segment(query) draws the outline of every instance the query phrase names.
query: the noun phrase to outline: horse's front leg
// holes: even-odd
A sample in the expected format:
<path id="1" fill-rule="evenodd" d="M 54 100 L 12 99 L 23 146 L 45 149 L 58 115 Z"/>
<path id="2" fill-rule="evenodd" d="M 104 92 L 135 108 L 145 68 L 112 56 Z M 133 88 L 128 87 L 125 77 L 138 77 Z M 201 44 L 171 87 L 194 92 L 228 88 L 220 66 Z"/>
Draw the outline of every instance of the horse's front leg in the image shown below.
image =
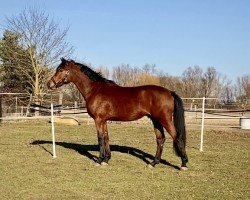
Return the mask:
<path id="1" fill-rule="evenodd" d="M 97 161 L 98 163 L 103 165 L 107 164 L 109 160 L 111 157 L 111 155 L 109 143 L 109 139 L 107 126 L 107 122 L 100 119 L 95 119 L 96 128 L 97 130 L 98 142 L 100 150 L 100 152 L 99 157 Z"/>
<path id="2" fill-rule="evenodd" d="M 154 167 L 155 165 L 160 163 L 162 153 L 163 149 L 163 147 L 165 140 L 165 136 L 164 132 L 163 127 L 157 120 L 152 118 L 153 126 L 154 124 L 154 129 L 156 137 L 157 147 L 156 154 L 153 162 L 151 163 L 150 163 L 149 167 Z"/>

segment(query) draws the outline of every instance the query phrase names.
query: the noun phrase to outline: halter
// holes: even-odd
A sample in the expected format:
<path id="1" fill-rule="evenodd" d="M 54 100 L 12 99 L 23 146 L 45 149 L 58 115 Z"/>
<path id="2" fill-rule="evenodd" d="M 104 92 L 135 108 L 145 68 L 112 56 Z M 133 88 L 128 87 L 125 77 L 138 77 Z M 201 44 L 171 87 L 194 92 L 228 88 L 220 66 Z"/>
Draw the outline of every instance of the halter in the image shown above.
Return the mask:
<path id="1" fill-rule="evenodd" d="M 67 79 L 69 74 L 69 70 L 67 70 L 63 79 L 60 80 L 62 81 L 56 82 L 53 75 L 52 79 L 51 77 L 51 80 L 57 89 L 60 85 L 60 84 L 68 82 L 67 81 Z"/>

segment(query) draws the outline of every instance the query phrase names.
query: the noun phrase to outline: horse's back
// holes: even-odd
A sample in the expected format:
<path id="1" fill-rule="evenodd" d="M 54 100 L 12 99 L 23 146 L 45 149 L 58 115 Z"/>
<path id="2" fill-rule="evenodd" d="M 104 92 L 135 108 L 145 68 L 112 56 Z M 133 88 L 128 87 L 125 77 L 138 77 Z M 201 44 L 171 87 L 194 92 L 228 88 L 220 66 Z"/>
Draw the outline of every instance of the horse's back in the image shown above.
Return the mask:
<path id="1" fill-rule="evenodd" d="M 152 104 L 157 104 L 158 101 L 165 101 L 168 99 L 172 100 L 171 91 L 163 87 L 155 85 L 147 85 L 132 87 L 123 87 L 115 85 L 116 86 L 111 86 L 106 89 L 105 88 L 104 95 L 108 98 L 112 98 L 110 99 L 116 98 L 120 101 L 124 101 L 129 102 L 131 101 L 140 103 L 146 102 Z"/>
<path id="2" fill-rule="evenodd" d="M 150 109 L 150 114 L 155 113 L 164 110 L 168 110 L 172 111 L 173 105 L 173 98 L 171 94 L 171 91 L 163 87 L 158 86 L 154 85 L 147 85 L 141 87 L 141 96 L 148 105 Z"/>

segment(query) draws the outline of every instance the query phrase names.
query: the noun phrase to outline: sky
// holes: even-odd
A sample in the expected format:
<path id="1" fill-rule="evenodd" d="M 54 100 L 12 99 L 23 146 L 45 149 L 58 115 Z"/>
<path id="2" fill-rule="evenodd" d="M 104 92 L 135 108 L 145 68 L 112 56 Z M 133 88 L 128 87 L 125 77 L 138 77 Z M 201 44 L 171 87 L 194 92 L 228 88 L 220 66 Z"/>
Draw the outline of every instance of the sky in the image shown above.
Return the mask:
<path id="1" fill-rule="evenodd" d="M 197 65 L 206 70 L 207 67 L 212 66 L 216 68 L 218 72 L 233 80 L 240 76 L 250 73 L 250 0 L 70 0 L 0 0 L 0 27 L 4 26 L 5 20 L 5 16 L 11 16 L 20 13 L 25 7 L 36 6 L 44 10 L 55 20 L 59 22 L 61 28 L 70 27 L 67 37 L 67 41 L 76 48 L 71 58 L 89 63 L 96 67 L 102 65 L 110 69 L 121 64 L 127 64 L 134 66 L 141 67 L 146 64 L 155 64 L 157 69 L 174 76 L 179 76 L 190 66 L 192 67 Z M 0 29 L 0 38 L 2 35 L 3 29 Z"/>

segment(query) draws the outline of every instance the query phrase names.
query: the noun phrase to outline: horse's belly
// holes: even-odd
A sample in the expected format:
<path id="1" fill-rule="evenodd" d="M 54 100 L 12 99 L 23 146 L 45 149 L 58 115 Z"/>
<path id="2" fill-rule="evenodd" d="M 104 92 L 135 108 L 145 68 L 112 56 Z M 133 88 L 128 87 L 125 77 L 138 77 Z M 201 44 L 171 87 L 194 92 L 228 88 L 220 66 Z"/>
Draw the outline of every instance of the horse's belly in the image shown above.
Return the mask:
<path id="1" fill-rule="evenodd" d="M 112 115 L 110 115 L 109 120 L 116 121 L 132 121 L 137 120 L 149 114 L 147 113 L 149 112 L 137 111 L 131 111 L 127 110 L 123 112 L 116 112 Z"/>

